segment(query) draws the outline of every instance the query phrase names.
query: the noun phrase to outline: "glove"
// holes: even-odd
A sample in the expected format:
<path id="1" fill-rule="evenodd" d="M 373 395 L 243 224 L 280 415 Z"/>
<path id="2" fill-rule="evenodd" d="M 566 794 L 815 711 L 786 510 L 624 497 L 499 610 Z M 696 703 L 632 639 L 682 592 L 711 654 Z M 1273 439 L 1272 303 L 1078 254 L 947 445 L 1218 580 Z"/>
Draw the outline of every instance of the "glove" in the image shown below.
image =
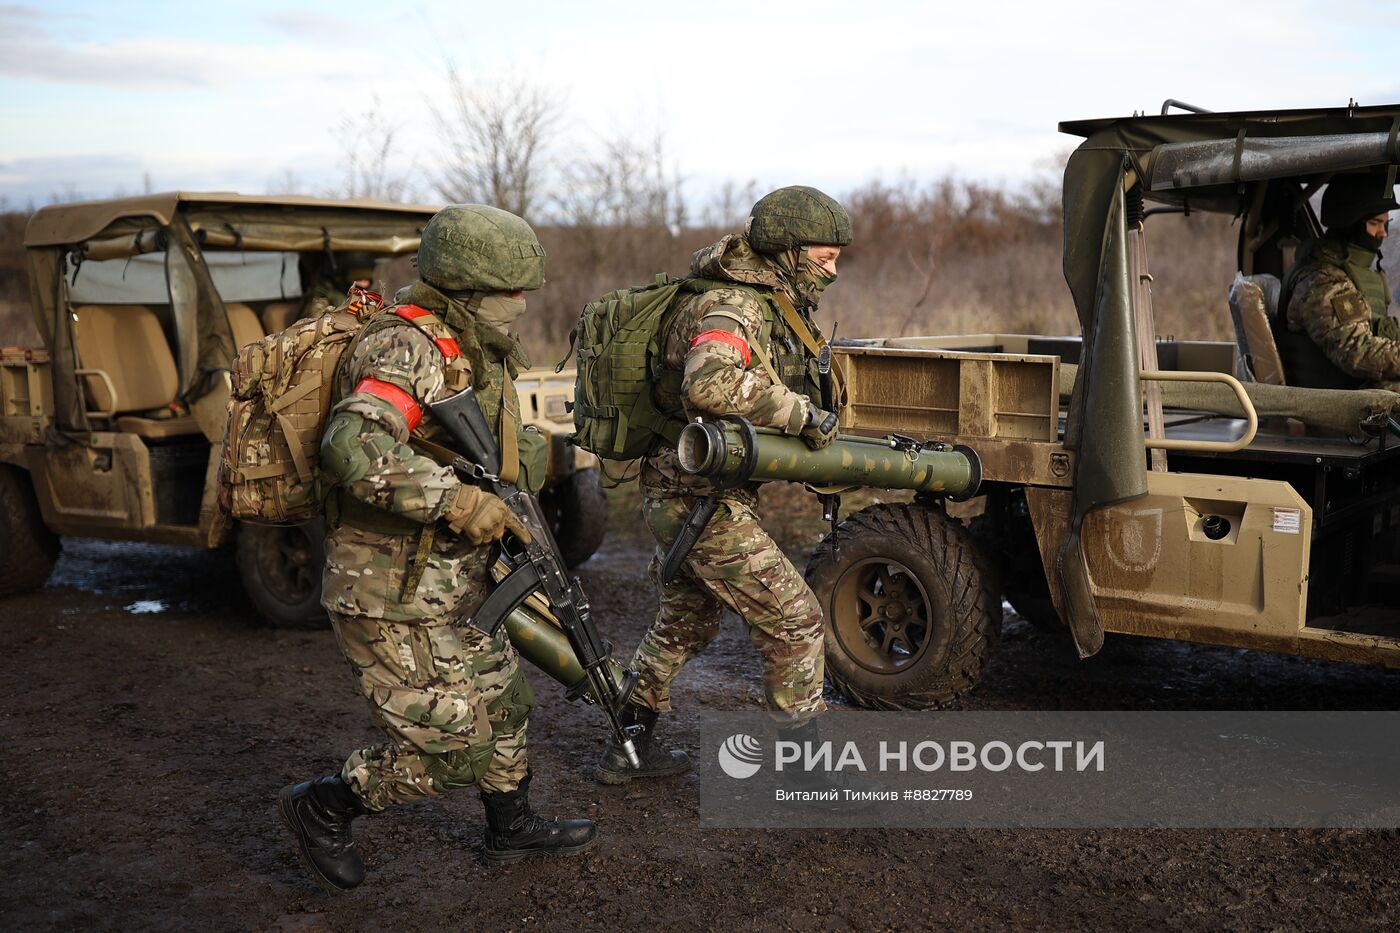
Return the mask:
<path id="1" fill-rule="evenodd" d="M 815 450 L 825 448 L 837 437 L 839 425 L 837 413 L 825 411 L 816 407 L 812 406 L 808 414 L 806 424 L 800 433 L 801 437 L 810 448 Z"/>
<path id="2" fill-rule="evenodd" d="M 465 537 L 473 544 L 480 545 L 499 540 L 507 530 L 523 542 L 528 543 L 532 540 L 527 529 L 499 498 L 477 487 L 463 484 L 457 489 L 444 516 L 447 523 L 454 532 Z"/>

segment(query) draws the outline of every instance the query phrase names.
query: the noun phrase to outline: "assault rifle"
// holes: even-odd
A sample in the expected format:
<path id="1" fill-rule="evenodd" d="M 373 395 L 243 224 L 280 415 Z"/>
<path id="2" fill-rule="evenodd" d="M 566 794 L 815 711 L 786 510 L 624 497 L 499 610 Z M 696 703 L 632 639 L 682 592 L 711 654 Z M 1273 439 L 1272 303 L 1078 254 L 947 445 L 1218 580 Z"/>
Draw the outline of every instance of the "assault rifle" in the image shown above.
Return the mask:
<path id="1" fill-rule="evenodd" d="M 473 627 L 493 635 L 509 615 L 536 592 L 547 601 L 585 675 L 593 699 L 608 717 L 612 729 L 631 765 L 640 767 L 629 729 L 621 724 L 619 715 L 636 685 L 638 674 L 629 670 L 615 672 L 608 643 L 601 640 L 593 624 L 588 600 L 577 578 L 570 575 L 536 497 L 500 477 L 501 459 L 498 444 L 473 390 L 469 388 L 427 406 L 452 440 L 451 450 L 457 456 L 450 464 L 464 479 L 482 484 L 501 499 L 527 529 L 531 539 L 527 544 L 510 534 L 500 542 L 501 559 L 511 568 L 470 620 Z"/>

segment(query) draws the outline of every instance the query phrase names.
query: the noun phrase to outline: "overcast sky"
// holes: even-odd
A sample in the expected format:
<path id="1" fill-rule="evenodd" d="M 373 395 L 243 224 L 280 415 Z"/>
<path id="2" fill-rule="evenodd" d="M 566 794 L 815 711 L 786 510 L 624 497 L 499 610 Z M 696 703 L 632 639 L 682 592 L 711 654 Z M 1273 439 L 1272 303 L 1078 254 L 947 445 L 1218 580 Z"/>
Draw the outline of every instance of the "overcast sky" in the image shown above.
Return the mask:
<path id="1" fill-rule="evenodd" d="M 439 160 L 428 101 L 443 101 L 443 72 L 450 61 L 470 80 L 524 79 L 556 96 L 568 118 L 554 155 L 563 158 L 619 134 L 662 135 L 691 196 L 701 200 L 723 180 L 815 184 L 839 194 L 871 178 L 933 178 L 949 172 L 980 180 L 1018 182 L 1075 141 L 1056 132 L 1058 120 L 1156 111 L 1169 96 L 1218 110 L 1400 102 L 1400 3 L 1179 1 L 1170 3 L 843 2 L 769 3 L 446 2 L 222 3 L 46 2 L 0 5 L 0 195 L 14 205 L 62 194 L 93 196 L 164 189 L 264 191 L 291 172 L 311 194 L 335 185 L 340 152 L 334 128 L 378 97 L 400 125 L 399 169 L 423 177 Z"/>

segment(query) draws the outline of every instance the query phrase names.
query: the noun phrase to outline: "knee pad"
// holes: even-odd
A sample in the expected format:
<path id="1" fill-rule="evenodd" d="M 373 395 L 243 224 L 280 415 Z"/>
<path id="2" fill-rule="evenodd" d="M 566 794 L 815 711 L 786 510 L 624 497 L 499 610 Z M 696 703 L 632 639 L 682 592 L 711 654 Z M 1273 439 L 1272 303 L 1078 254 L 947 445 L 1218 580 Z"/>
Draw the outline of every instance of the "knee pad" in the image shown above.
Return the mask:
<path id="1" fill-rule="evenodd" d="M 449 752 L 425 757 L 425 771 L 436 789 L 442 791 L 475 785 L 487 771 L 495 751 L 495 740 L 489 740 Z"/>
<path id="2" fill-rule="evenodd" d="M 534 704 L 533 691 L 522 670 L 518 669 L 505 688 L 488 706 L 488 713 L 494 729 L 503 733 L 512 733 L 519 729 L 526 720 Z"/>

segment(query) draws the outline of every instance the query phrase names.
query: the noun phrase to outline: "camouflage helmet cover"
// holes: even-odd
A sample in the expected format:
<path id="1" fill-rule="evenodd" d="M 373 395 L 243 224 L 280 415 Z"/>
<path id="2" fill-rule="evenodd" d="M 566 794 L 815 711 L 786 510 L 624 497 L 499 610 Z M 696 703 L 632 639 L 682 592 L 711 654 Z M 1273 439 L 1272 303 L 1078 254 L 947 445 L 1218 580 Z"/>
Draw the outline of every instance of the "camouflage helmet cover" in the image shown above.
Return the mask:
<path id="1" fill-rule="evenodd" d="M 1393 190 L 1387 191 L 1381 176 L 1365 174 L 1337 176 L 1330 181 L 1322 198 L 1321 217 L 1323 225 L 1330 230 L 1345 228 L 1365 219 L 1400 208 L 1394 196 Z"/>
<path id="2" fill-rule="evenodd" d="M 745 231 L 752 248 L 760 252 L 775 253 L 789 248 L 807 245 L 847 246 L 852 240 L 850 221 L 845 209 L 833 198 L 814 188 L 806 186 L 788 186 L 769 193 L 756 202 L 750 213 Z"/>
<path id="3" fill-rule="evenodd" d="M 544 282 L 545 253 L 528 222 L 511 213 L 484 204 L 447 205 L 434 215 L 423 229 L 417 258 L 419 275 L 427 284 L 453 291 L 509 291 L 538 289 Z"/>

